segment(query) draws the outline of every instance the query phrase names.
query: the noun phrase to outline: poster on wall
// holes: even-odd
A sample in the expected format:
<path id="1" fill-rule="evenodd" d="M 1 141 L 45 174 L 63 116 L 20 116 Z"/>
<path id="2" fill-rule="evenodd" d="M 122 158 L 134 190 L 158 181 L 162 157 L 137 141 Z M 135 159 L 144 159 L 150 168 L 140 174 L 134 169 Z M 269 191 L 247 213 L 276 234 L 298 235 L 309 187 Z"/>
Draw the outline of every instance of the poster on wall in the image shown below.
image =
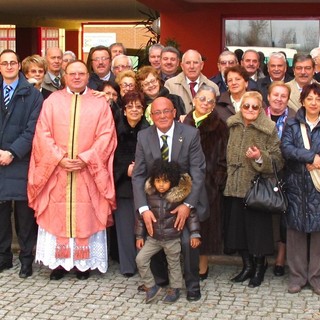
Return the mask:
<path id="1" fill-rule="evenodd" d="M 83 50 L 84 54 L 89 52 L 91 47 L 94 47 L 99 45 L 103 45 L 107 47 L 116 42 L 116 33 L 91 33 L 85 32 L 83 35 Z"/>

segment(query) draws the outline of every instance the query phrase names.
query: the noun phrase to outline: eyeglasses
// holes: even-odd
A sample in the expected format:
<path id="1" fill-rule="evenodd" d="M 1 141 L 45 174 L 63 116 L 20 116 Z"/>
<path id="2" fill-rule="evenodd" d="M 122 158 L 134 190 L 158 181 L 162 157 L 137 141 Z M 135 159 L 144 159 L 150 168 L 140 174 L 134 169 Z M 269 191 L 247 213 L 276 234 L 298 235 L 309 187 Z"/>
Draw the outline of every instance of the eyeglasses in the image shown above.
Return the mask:
<path id="1" fill-rule="evenodd" d="M 206 97 L 204 96 L 198 96 L 200 97 L 196 97 L 200 102 L 205 103 L 205 102 L 209 104 L 210 105 L 214 105 L 216 101 L 214 100 L 216 99 L 206 99 Z"/>
<path id="2" fill-rule="evenodd" d="M 135 86 L 135 84 L 131 83 L 130 84 L 123 82 L 125 83 L 123 83 L 119 85 L 123 88 L 127 88 L 127 87 L 131 89 L 133 89 Z"/>
<path id="3" fill-rule="evenodd" d="M 132 67 L 128 65 L 116 65 L 118 66 L 114 66 L 113 69 L 116 70 L 129 69 Z"/>
<path id="4" fill-rule="evenodd" d="M 100 61 L 104 62 L 105 61 L 110 60 L 110 57 L 109 57 L 103 56 L 105 57 L 98 57 L 91 60 L 95 62 L 100 62 Z"/>
<path id="5" fill-rule="evenodd" d="M 77 77 L 75 76 L 81 77 L 83 77 L 88 74 L 84 72 L 73 72 L 69 73 L 65 73 L 71 77 Z"/>
<path id="6" fill-rule="evenodd" d="M 303 66 L 296 66 L 294 69 L 298 71 L 302 71 L 304 69 L 306 71 L 310 71 L 314 68 L 313 67 L 309 66 L 301 67 Z"/>
<path id="7" fill-rule="evenodd" d="M 149 85 L 154 85 L 156 84 L 158 80 L 155 78 L 149 81 L 145 81 L 144 83 L 141 83 L 141 86 L 144 88 L 151 86 Z"/>
<path id="8" fill-rule="evenodd" d="M 162 111 L 159 110 L 151 113 L 152 115 L 156 117 L 160 117 L 163 113 L 164 116 L 167 116 L 174 111 L 174 109 L 168 110 L 170 109 L 166 109 Z"/>
<path id="9" fill-rule="evenodd" d="M 142 105 L 135 105 L 129 104 L 124 107 L 129 110 L 135 109 L 134 108 L 138 110 L 142 110 L 143 109 Z"/>
<path id="10" fill-rule="evenodd" d="M 7 66 L 14 67 L 18 65 L 18 62 L 16 61 L 11 61 L 7 62 L 9 61 L 3 61 L 5 62 L 1 62 L 0 65 L 4 67 L 9 67 Z"/>
<path id="11" fill-rule="evenodd" d="M 246 103 L 241 106 L 241 107 L 246 110 L 249 110 L 251 106 L 252 110 L 257 111 L 261 108 L 260 107 L 259 105 L 251 105 L 248 103 Z"/>
<path id="12" fill-rule="evenodd" d="M 66 58 L 62 60 L 63 62 L 67 63 L 73 61 L 75 60 L 71 58 L 69 58 L 71 59 Z"/>
<path id="13" fill-rule="evenodd" d="M 225 65 L 229 65 L 232 66 L 236 64 L 236 61 L 232 60 L 230 61 L 220 61 L 219 64 L 225 66 Z"/>

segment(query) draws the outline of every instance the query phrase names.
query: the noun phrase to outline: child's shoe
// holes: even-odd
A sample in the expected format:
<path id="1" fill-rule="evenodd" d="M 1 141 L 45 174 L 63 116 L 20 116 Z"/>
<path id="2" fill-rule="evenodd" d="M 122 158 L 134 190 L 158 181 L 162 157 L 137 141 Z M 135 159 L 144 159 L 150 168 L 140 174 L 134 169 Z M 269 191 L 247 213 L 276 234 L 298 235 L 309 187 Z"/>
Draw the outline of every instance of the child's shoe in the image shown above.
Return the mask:
<path id="1" fill-rule="evenodd" d="M 146 288 L 146 301 L 145 299 L 146 304 L 147 304 L 154 300 L 156 297 L 160 292 L 162 288 L 160 286 L 156 285 L 154 285 L 154 286 L 150 288 Z"/>
<path id="2" fill-rule="evenodd" d="M 163 301 L 165 303 L 173 303 L 177 301 L 179 299 L 180 295 L 180 289 L 174 288 L 169 288 L 167 291 L 166 295 Z"/>

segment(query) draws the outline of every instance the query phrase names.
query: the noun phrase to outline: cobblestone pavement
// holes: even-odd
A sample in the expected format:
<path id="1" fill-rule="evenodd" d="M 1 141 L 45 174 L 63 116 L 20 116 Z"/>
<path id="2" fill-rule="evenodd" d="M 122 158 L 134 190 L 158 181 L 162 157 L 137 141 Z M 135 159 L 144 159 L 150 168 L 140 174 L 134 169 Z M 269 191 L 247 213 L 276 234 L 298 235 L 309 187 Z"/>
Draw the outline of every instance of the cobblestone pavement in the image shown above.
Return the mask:
<path id="1" fill-rule="evenodd" d="M 223 319 L 245 319 L 249 320 L 268 319 L 320 319 L 320 297 L 313 293 L 310 288 L 305 288 L 298 294 L 287 294 L 287 276 L 278 278 L 273 276 L 271 266 L 267 271 L 264 282 L 260 287 L 252 289 L 247 287 L 247 282 L 240 284 L 231 284 L 228 279 L 240 270 L 240 266 L 220 265 L 210 265 L 209 278 L 201 283 L 202 291 L 202 297 L 200 301 L 191 303 L 186 300 L 186 293 L 183 289 L 180 299 L 175 303 L 171 305 L 164 304 L 161 300 L 163 293 L 159 299 L 150 304 L 144 304 L 144 293 L 137 293 L 137 287 L 140 283 L 138 275 L 128 279 L 119 274 L 117 264 L 112 261 L 107 273 L 102 275 L 98 271 L 93 271 L 90 278 L 84 281 L 77 280 L 74 273 L 70 273 L 64 278 L 58 281 L 49 281 L 50 270 L 45 267 L 34 264 L 34 275 L 27 279 L 19 279 L 18 274 L 20 266 L 16 256 L 13 268 L 0 274 L 0 318 L 8 320 L 15 319 L 54 319 L 59 320 L 66 319 L 70 320 L 89 319 L 129 320 L 134 319 L 167 319 L 171 320 L 182 319 L 194 320 Z"/>

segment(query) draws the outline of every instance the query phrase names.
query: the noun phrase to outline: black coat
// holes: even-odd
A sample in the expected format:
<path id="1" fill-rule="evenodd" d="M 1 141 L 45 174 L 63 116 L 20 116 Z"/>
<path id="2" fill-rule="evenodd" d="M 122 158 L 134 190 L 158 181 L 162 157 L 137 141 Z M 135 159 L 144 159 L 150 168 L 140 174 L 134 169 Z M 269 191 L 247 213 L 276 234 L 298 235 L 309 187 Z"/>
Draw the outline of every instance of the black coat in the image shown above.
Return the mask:
<path id="1" fill-rule="evenodd" d="M 258 91 L 262 94 L 264 103 L 267 105 L 269 105 L 268 98 L 267 100 L 268 93 L 268 89 L 271 83 L 271 81 L 270 76 L 266 76 L 265 78 L 262 78 L 257 81 Z M 284 82 L 288 82 L 292 80 L 293 79 L 290 75 L 286 73 L 285 75 Z"/>
<path id="2" fill-rule="evenodd" d="M 200 249 L 200 254 L 221 254 L 223 249 L 223 245 L 222 230 L 223 226 L 222 217 L 222 193 L 224 189 L 227 175 L 226 155 L 228 136 L 228 129 L 226 124 L 219 118 L 217 111 L 213 110 L 213 112 L 203 121 L 199 127 L 201 144 L 205 157 L 206 165 L 205 185 L 208 197 L 210 214 L 209 218 L 203 222 L 201 222 L 201 227 L 202 243 Z M 195 126 L 191 111 L 185 118 L 184 123 L 193 126 Z"/>
<path id="3" fill-rule="evenodd" d="M 101 80 L 97 74 L 93 73 L 91 73 L 89 78 L 88 87 L 94 90 L 100 90 L 100 89 L 102 85 L 104 80 Z M 113 73 L 111 72 L 110 76 L 109 81 L 113 82 L 115 81 L 115 77 Z"/>
<path id="4" fill-rule="evenodd" d="M 167 192 L 163 194 L 158 193 L 154 187 L 150 183 L 150 179 L 146 180 L 145 189 L 147 196 L 148 205 L 155 217 L 157 221 L 153 223 L 153 229 L 154 231 L 153 238 L 157 240 L 169 240 L 179 238 L 182 232 L 182 231 L 174 227 L 177 215 L 170 212 L 180 205 L 190 192 L 192 184 L 191 177 L 187 174 L 182 174 L 178 185 L 172 188 Z M 190 234 L 200 234 L 200 226 L 198 217 L 193 208 L 186 222 L 186 226 L 188 227 Z M 142 217 L 138 212 L 137 215 L 135 230 L 136 238 L 145 238 L 146 234 L 146 228 Z"/>
<path id="5" fill-rule="evenodd" d="M 173 104 L 176 110 L 176 120 L 179 120 L 180 115 L 185 115 L 186 113 L 186 111 L 184 103 L 181 97 L 177 95 L 173 94 L 172 95 L 166 87 L 161 87 L 159 92 L 158 97 L 165 97 L 169 99 Z M 152 103 L 154 99 L 151 98 L 145 95 L 145 101 L 147 105 L 151 104 Z"/>
<path id="6" fill-rule="evenodd" d="M 135 152 L 137 141 L 137 135 L 139 131 L 149 126 L 147 122 L 144 117 L 133 129 L 128 123 L 126 118 L 122 113 L 117 122 L 116 121 L 116 125 L 118 144 L 115 152 L 114 163 L 114 177 L 116 190 L 116 194 L 117 198 L 133 198 L 132 189 L 131 178 L 127 174 L 128 166 L 134 161 L 135 157 Z"/>
<path id="7" fill-rule="evenodd" d="M 8 113 L 0 112 L 0 150 L 10 150 L 15 156 L 10 165 L 6 166 L 0 166 L 0 200 L 27 200 L 27 178 L 33 137 L 37 120 L 42 106 L 43 98 L 39 90 L 27 81 L 24 76 L 20 72 L 18 85 L 9 103 L 8 109 Z M 0 100 L 3 101 L 3 90 L 0 91 Z M 0 81 L 0 87 L 2 90 L 3 84 L 3 80 L 1 76 Z"/>
<path id="8" fill-rule="evenodd" d="M 320 123 L 311 131 L 305 119 L 305 108 L 301 107 L 298 111 L 295 118 L 287 120 L 282 136 L 281 147 L 283 156 L 286 161 L 285 170 L 285 179 L 287 192 L 289 203 L 288 211 L 286 217 L 288 227 L 301 232 L 320 232 L 320 194 L 315 188 L 309 172 L 306 168 L 306 164 L 312 164 L 316 154 L 320 154 Z M 306 124 L 308 136 L 310 141 L 311 149 L 309 150 L 305 149 L 301 132 L 300 127 L 301 122 Z"/>

